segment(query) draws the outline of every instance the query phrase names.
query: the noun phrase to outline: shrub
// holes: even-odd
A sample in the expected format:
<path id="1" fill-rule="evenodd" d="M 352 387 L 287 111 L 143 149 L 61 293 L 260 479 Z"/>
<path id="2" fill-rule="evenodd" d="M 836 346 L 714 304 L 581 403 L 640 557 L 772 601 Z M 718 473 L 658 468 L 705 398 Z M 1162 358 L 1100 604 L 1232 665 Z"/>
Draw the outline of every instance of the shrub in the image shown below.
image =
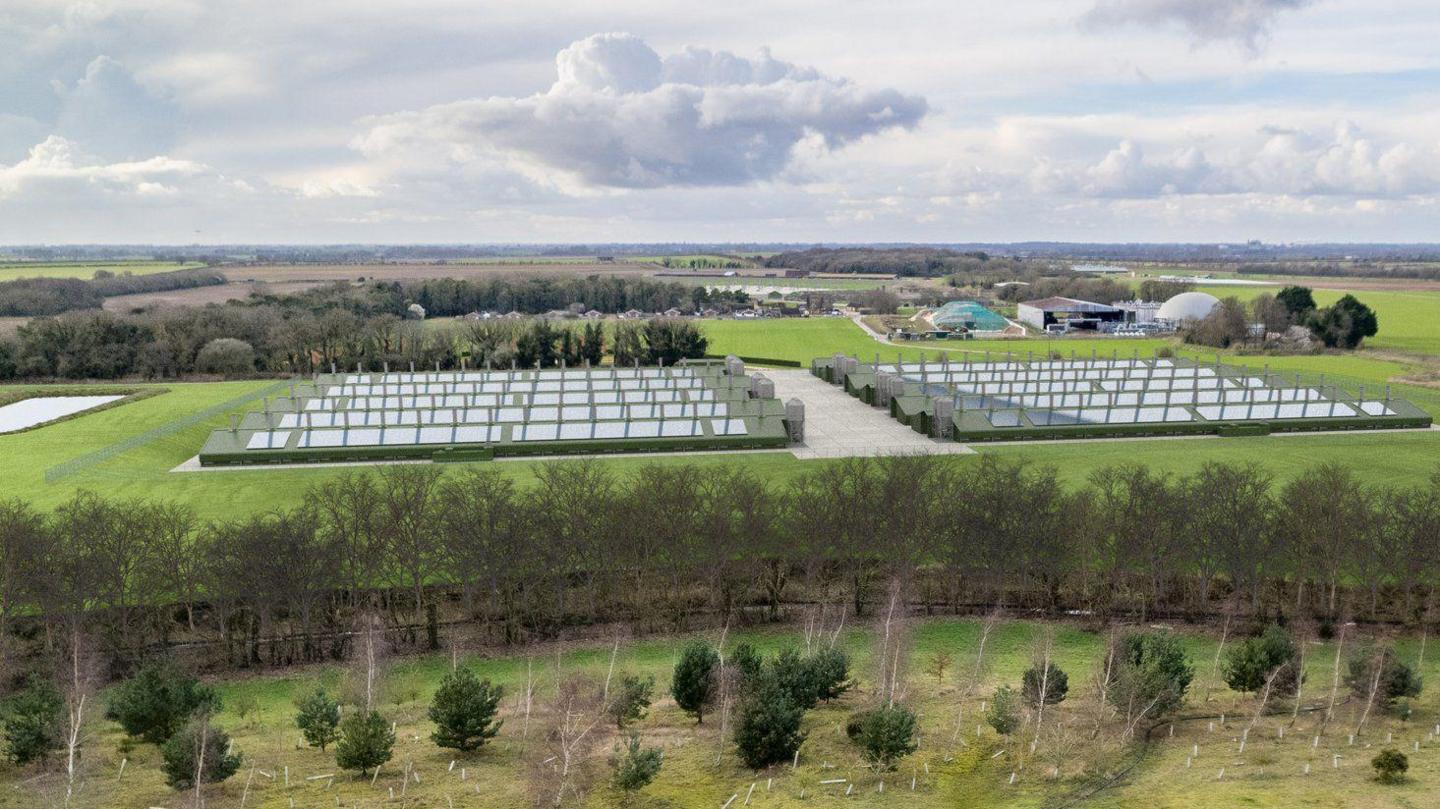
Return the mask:
<path id="1" fill-rule="evenodd" d="M 793 702 L 789 691 L 772 676 L 766 673 L 742 701 L 734 734 L 734 741 L 741 759 L 749 767 L 757 770 L 770 765 L 790 760 L 803 742 L 806 735 L 799 730 L 804 711 Z"/>
<path id="2" fill-rule="evenodd" d="M 1108 693 L 1112 704 L 1124 710 L 1140 707 L 1146 717 L 1158 717 L 1172 712 L 1181 706 L 1194 673 L 1177 638 L 1164 632 L 1147 632 L 1128 635 L 1122 638 L 1115 652 L 1116 658 L 1112 679 Z"/>
<path id="3" fill-rule="evenodd" d="M 659 773 L 663 760 L 663 753 L 659 747 L 643 747 L 637 735 L 630 735 L 614 759 L 614 773 L 613 782 L 617 788 L 627 792 L 633 792 L 650 784 Z"/>
<path id="4" fill-rule="evenodd" d="M 199 712 L 212 714 L 220 711 L 220 701 L 214 690 L 180 671 L 171 663 L 152 663 L 144 666 L 131 678 L 117 687 L 107 706 L 106 718 L 118 722 L 128 735 L 159 745 L 175 734 L 191 716 Z"/>
<path id="5" fill-rule="evenodd" d="M 828 702 L 838 698 L 854 687 L 854 682 L 848 677 L 848 656 L 840 649 L 828 648 L 817 651 L 809 660 L 815 692 L 819 699 Z"/>
<path id="6" fill-rule="evenodd" d="M 243 720 L 258 713 L 260 708 L 259 700 L 254 694 L 249 691 L 244 691 L 235 697 L 232 708 L 237 717 Z"/>
<path id="7" fill-rule="evenodd" d="M 755 680 L 761 673 L 763 666 L 763 659 L 750 643 L 740 643 L 731 654 L 731 664 L 739 674 L 742 685 Z"/>
<path id="8" fill-rule="evenodd" d="M 790 648 L 782 651 L 770 664 L 769 675 L 789 695 L 791 702 L 803 710 L 808 710 L 816 706 L 819 698 L 815 676 L 815 669 L 811 665 L 809 660 L 801 658 L 795 649 Z"/>
<path id="9" fill-rule="evenodd" d="M 3 709 L 6 752 L 15 763 L 22 765 L 44 758 L 60 745 L 60 726 L 63 708 L 63 699 L 51 681 L 38 676 L 32 676 L 26 687 L 8 700 Z"/>
<path id="10" fill-rule="evenodd" d="M 1019 725 L 1018 700 L 1016 693 L 1009 685 L 1001 685 L 994 693 L 986 711 L 985 721 L 998 733 L 1009 736 Z"/>
<path id="11" fill-rule="evenodd" d="M 1248 638 L 1232 646 L 1227 655 L 1224 671 L 1225 681 L 1230 688 L 1242 692 L 1256 692 L 1263 689 L 1267 680 L 1274 674 L 1272 689 L 1279 694 L 1290 695 L 1295 693 L 1303 678 L 1299 651 L 1286 630 L 1278 625 L 1270 625 L 1260 636 Z"/>
<path id="12" fill-rule="evenodd" d="M 253 347 L 247 342 L 233 338 L 217 338 L 206 343 L 196 355 L 195 366 L 198 372 L 207 374 L 230 375 L 248 374 L 254 371 L 255 361 L 255 353 Z"/>
<path id="13" fill-rule="evenodd" d="M 720 662 L 716 651 L 703 641 L 695 641 L 685 648 L 674 669 L 671 692 L 678 707 L 696 717 L 698 723 L 703 723 L 703 714 L 714 698 L 714 673 Z"/>
<path id="14" fill-rule="evenodd" d="M 847 723 L 846 730 L 848 737 L 861 748 L 863 755 L 872 768 L 878 771 L 892 770 L 899 759 L 914 752 L 919 747 L 915 735 L 916 717 L 913 711 L 902 706 L 888 706 L 855 714 Z"/>
<path id="15" fill-rule="evenodd" d="M 431 738 L 438 746 L 468 752 L 476 750 L 497 734 L 502 722 L 495 719 L 503 689 L 491 685 L 489 680 L 480 680 L 468 669 L 463 668 L 446 674 L 442 679 L 428 714 L 437 727 Z"/>
<path id="16" fill-rule="evenodd" d="M 340 727 L 340 737 L 335 747 L 337 765 L 344 769 L 357 769 L 363 773 L 371 768 L 380 766 L 391 758 L 395 737 L 388 722 L 377 712 L 371 711 L 367 713 L 353 713 L 342 721 Z"/>
<path id="17" fill-rule="evenodd" d="M 1392 648 L 1385 647 L 1377 651 L 1373 649 L 1363 650 L 1349 660 L 1346 681 L 1352 692 L 1358 699 L 1369 699 L 1372 687 L 1375 683 L 1376 665 L 1380 667 L 1376 697 L 1377 703 L 1386 708 L 1392 706 L 1397 699 L 1417 697 L 1423 689 L 1423 679 L 1412 671 L 1409 665 L 1398 659 Z"/>
<path id="18" fill-rule="evenodd" d="M 322 687 L 317 686 L 314 692 L 302 699 L 298 704 L 298 709 L 295 721 L 307 743 L 312 747 L 317 747 L 322 751 L 339 738 L 340 711 L 338 702 L 329 696 Z"/>
<path id="19" fill-rule="evenodd" d="M 186 790 L 195 786 L 198 763 L 200 780 L 204 783 L 217 783 L 231 777 L 241 766 L 241 756 L 232 752 L 230 737 L 224 731 L 209 725 L 208 720 L 202 718 L 190 721 L 169 739 L 162 747 L 163 768 L 167 784 L 177 790 Z"/>
<path id="20" fill-rule="evenodd" d="M 641 719 L 651 704 L 654 684 L 654 678 L 649 676 L 642 678 L 636 675 L 624 674 L 615 690 L 610 703 L 606 708 L 608 714 L 615 722 L 617 729 L 622 729 L 629 723 Z"/>
<path id="21" fill-rule="evenodd" d="M 951 662 L 951 656 L 944 652 L 937 652 L 929 657 L 926 666 L 926 672 L 934 676 L 938 685 L 943 682 L 945 673 Z"/>
<path id="22" fill-rule="evenodd" d="M 1397 750 L 1388 748 L 1383 750 L 1372 759 L 1371 764 L 1376 771 L 1377 779 L 1383 783 L 1395 783 L 1401 781 L 1408 770 L 1408 757 Z"/>
<path id="23" fill-rule="evenodd" d="M 1332 306 L 1317 310 L 1310 316 L 1308 325 L 1313 335 L 1328 347 L 1333 348 L 1353 349 L 1359 346 L 1365 337 L 1374 336 L 1378 331 L 1378 319 L 1372 309 L 1347 293 Z"/>
<path id="24" fill-rule="evenodd" d="M 1024 672 L 1022 680 L 1022 692 L 1027 703 L 1033 707 L 1038 707 L 1041 702 L 1041 692 L 1044 691 L 1044 703 L 1050 706 L 1064 701 L 1068 693 L 1068 675 L 1052 662 L 1043 665 L 1039 664 L 1033 665 Z"/>

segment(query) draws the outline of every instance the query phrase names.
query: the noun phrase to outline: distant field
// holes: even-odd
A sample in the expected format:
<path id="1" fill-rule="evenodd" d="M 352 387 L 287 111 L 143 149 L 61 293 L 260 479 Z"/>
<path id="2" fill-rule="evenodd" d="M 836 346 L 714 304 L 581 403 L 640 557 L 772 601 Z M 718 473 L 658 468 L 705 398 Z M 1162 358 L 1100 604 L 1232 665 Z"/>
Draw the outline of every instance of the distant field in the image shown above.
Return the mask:
<path id="1" fill-rule="evenodd" d="M 0 281 L 8 281 L 23 278 L 71 278 L 90 280 L 98 270 L 121 274 L 146 275 L 204 266 L 197 262 L 150 262 L 146 261 L 128 262 L 0 262 Z"/>
<path id="2" fill-rule="evenodd" d="M 102 307 L 108 311 L 120 313 L 153 306 L 204 306 L 209 304 L 245 300 L 258 290 L 277 295 L 292 294 L 322 286 L 323 282 L 307 281 L 285 281 L 272 283 L 232 282 L 226 284 L 197 287 L 160 292 L 115 296 L 106 299 Z"/>

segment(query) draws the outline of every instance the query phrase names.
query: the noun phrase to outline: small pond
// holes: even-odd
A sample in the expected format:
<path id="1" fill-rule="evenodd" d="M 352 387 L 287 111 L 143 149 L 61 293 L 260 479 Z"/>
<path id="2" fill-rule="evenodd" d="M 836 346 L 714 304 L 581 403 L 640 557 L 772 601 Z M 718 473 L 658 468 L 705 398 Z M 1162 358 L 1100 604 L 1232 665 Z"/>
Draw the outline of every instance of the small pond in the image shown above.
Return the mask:
<path id="1" fill-rule="evenodd" d="M 97 396 L 59 396 L 31 398 L 0 407 L 0 434 L 13 432 L 49 422 L 120 400 L 125 397 L 119 395 Z"/>

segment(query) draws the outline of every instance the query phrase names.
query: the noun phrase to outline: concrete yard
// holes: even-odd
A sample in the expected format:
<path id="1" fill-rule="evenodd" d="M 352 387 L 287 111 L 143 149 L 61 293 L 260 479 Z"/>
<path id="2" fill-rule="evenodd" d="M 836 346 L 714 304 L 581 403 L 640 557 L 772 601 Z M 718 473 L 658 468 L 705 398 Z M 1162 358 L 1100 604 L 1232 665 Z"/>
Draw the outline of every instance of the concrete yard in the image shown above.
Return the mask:
<path id="1" fill-rule="evenodd" d="M 805 459 L 904 454 L 968 454 L 974 452 L 968 446 L 952 441 L 939 441 L 926 437 L 893 419 L 883 409 L 871 407 L 805 370 L 764 370 L 764 374 L 774 381 L 776 397 L 784 402 L 796 397 L 805 403 L 805 443 L 790 449 L 797 458 Z"/>

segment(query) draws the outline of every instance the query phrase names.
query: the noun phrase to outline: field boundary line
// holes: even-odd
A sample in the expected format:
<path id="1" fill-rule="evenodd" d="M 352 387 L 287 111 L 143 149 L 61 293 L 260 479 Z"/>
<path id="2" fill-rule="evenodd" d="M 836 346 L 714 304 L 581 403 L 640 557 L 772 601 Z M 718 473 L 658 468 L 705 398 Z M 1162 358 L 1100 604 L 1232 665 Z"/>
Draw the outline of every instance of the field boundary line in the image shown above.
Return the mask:
<path id="1" fill-rule="evenodd" d="M 216 416 L 238 408 L 245 404 L 280 391 L 294 382 L 286 378 L 266 387 L 234 398 L 118 442 L 47 468 L 44 473 L 44 483 L 53 484 L 86 469 L 129 451 L 183 430 Z"/>

